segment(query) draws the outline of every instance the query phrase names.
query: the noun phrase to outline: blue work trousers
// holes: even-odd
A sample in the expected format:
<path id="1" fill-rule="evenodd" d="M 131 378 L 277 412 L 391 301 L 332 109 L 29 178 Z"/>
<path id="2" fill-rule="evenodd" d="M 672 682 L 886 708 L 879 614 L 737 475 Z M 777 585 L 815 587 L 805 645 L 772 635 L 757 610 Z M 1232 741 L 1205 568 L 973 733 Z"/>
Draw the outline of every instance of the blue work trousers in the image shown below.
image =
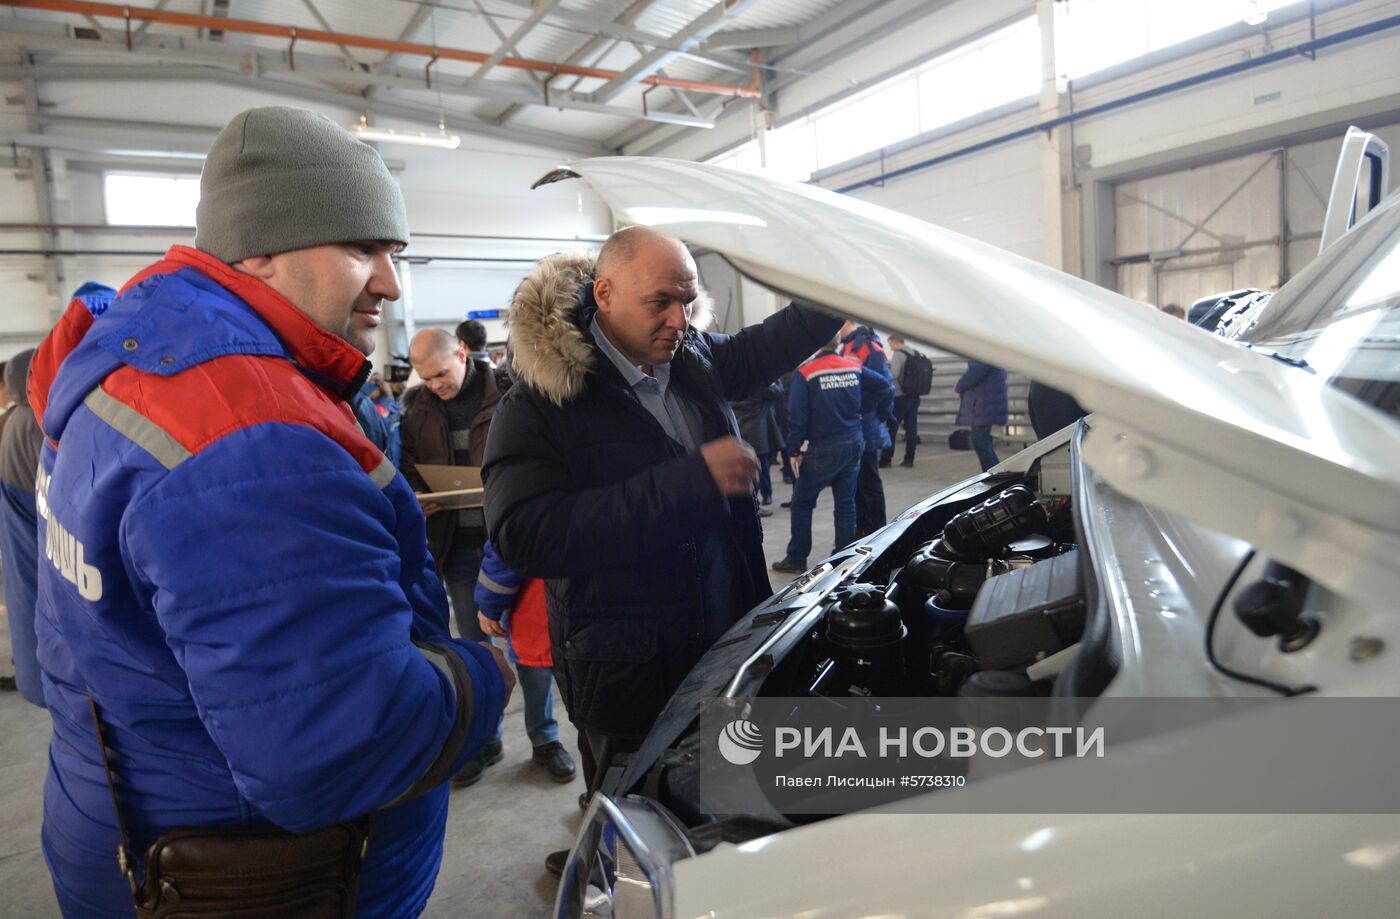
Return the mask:
<path id="1" fill-rule="evenodd" d="M 990 425 L 975 425 L 971 427 L 970 436 L 971 445 L 978 457 L 982 471 L 986 471 L 999 463 L 993 444 Z"/>
<path id="2" fill-rule="evenodd" d="M 834 498 L 835 549 L 844 547 L 854 540 L 856 513 L 855 491 L 862 451 L 862 440 L 812 444 L 804 455 L 794 487 L 791 503 L 791 535 L 785 558 L 805 565 L 811 549 L 811 524 L 814 507 L 821 492 L 829 486 Z"/>

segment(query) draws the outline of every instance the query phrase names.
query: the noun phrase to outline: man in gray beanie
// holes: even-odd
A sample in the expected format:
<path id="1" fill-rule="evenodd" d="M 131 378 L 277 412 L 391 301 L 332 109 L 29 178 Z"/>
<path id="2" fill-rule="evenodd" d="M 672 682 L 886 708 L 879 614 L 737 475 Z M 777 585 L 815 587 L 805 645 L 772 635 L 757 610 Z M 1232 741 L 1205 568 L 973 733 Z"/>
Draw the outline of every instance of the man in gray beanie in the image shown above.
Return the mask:
<path id="1" fill-rule="evenodd" d="M 392 257 L 409 240 L 403 197 L 378 154 L 321 114 L 269 106 L 240 113 L 216 138 L 202 174 L 195 248 L 176 246 L 107 301 L 76 299 L 33 358 L 29 393 L 44 434 L 36 491 L 40 543 L 37 639 L 53 726 L 43 843 L 60 906 L 66 916 L 131 916 L 134 879 L 120 870 L 118 822 L 126 824 L 134 859 L 172 828 L 278 827 L 300 835 L 375 814 L 358 879 L 357 917 L 414 916 L 423 910 L 440 866 L 450 778 L 492 738 L 514 680 L 499 650 L 450 637 L 447 601 L 426 544 L 423 513 L 407 481 L 357 427 L 347 401 L 367 379 L 382 300 L 401 296 Z M 120 821 L 115 821 L 93 715 L 115 757 Z M 212 914 L 230 909 L 227 899 L 193 904 Z"/>

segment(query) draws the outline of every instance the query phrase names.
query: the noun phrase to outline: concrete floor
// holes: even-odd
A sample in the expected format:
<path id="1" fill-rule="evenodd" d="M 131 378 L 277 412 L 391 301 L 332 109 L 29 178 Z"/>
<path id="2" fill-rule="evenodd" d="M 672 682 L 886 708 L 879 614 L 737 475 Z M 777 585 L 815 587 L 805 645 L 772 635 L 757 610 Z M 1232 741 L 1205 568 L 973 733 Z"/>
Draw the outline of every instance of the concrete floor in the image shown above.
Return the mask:
<path id="1" fill-rule="evenodd" d="M 571 846 L 580 814 L 576 800 L 583 787 L 581 777 L 566 784 L 556 783 L 529 761 L 530 747 L 524 731 L 518 691 L 506 715 L 505 759 L 488 770 L 481 783 L 452 793 L 442 869 L 425 916 L 514 919 L 550 915 L 556 885 L 543 869 L 543 858 L 550 851 Z M 39 846 L 43 784 L 50 728 L 47 713 L 24 702 L 16 693 L 0 693 L 0 871 L 0 918 L 56 917 L 57 909 Z M 973 453 L 921 448 L 915 468 L 882 470 L 890 518 L 935 490 L 977 473 L 978 466 Z M 789 536 L 788 511 L 777 506 L 790 495 L 790 486 L 775 481 L 774 516 L 765 519 L 765 552 L 770 563 L 782 557 Z M 813 544 L 818 553 L 833 542 L 833 530 L 829 491 L 818 504 L 813 523 Z M 561 725 L 561 739 L 577 757 L 576 736 L 556 698 L 556 715 Z M 0 670 L 10 673 L 7 619 L 0 618 Z M 774 574 L 775 589 L 785 581 Z"/>

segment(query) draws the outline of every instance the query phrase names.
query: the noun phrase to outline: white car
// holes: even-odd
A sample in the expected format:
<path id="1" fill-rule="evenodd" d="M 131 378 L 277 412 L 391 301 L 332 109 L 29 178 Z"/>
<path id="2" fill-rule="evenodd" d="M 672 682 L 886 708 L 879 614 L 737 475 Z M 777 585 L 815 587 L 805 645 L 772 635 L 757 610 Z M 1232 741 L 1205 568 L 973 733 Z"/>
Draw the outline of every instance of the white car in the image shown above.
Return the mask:
<path id="1" fill-rule="evenodd" d="M 695 791 L 697 717 L 713 701 L 849 691 L 822 685 L 810 651 L 843 586 L 862 582 L 887 591 L 910 626 L 933 599 L 965 609 L 997 583 L 1078 549 L 1074 566 L 1085 619 L 1069 634 L 1014 628 L 954 646 L 955 658 L 922 648 L 883 691 L 907 695 L 956 693 L 985 664 L 1065 698 L 1396 697 L 1400 688 L 1400 423 L 1400 195 L 1386 200 L 1348 231 L 1353 182 L 1346 187 L 1341 227 L 1330 217 L 1322 254 L 1271 298 L 1257 298 L 1227 321 L 1231 342 L 1107 290 L 934 226 L 819 189 L 678 161 L 614 158 L 583 161 L 565 172 L 588 181 L 623 222 L 654 226 L 726 257 L 740 272 L 775 291 L 1023 374 L 1068 392 L 1095 414 L 981 475 L 927 498 L 883 529 L 832 555 L 747 615 L 697 666 L 672 698 L 643 746 L 594 796 L 559 890 L 557 917 L 868 917 L 1395 916 L 1400 897 L 1400 819 L 1391 794 L 1370 813 L 1319 814 L 1303 800 L 1290 814 L 1053 812 L 1063 790 L 1133 781 L 1132 762 L 1057 761 L 992 778 L 949 795 L 1041 801 L 1040 813 L 911 814 L 888 808 L 827 818 L 705 814 Z M 977 530 L 974 507 L 1016 485 L 1026 488 L 997 506 L 1004 516 L 1027 511 L 1029 522 L 958 575 L 934 543 L 950 524 Z M 1224 745 L 1250 732 L 1215 723 L 1139 746 L 1140 762 L 1199 764 L 1201 744 Z M 1399 762 L 1375 764 L 1393 778 Z"/>

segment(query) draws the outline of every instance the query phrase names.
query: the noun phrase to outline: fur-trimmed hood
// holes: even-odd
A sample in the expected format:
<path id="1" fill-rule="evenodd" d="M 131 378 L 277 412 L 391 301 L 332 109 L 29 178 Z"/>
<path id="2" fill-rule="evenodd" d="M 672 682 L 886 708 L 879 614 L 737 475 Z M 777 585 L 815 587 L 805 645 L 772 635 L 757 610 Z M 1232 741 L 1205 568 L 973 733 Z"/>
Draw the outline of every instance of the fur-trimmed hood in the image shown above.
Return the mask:
<path id="1" fill-rule="evenodd" d="M 520 284 L 513 297 L 507 321 L 509 332 L 512 366 L 518 379 L 559 406 L 571 401 L 583 391 L 585 380 L 597 363 L 597 350 L 580 319 L 581 303 L 580 292 L 594 281 L 597 252 L 559 253 L 545 257 Z M 713 301 L 701 286 L 686 339 L 708 328 L 713 316 Z"/>

